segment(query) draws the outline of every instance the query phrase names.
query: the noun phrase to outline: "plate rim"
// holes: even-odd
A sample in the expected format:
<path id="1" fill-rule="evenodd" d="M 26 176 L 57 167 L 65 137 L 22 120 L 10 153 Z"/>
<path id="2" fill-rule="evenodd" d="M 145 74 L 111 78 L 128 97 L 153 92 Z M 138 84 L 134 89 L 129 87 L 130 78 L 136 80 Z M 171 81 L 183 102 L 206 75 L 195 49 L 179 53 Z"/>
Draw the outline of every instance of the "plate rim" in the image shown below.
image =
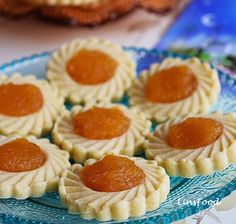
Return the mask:
<path id="1" fill-rule="evenodd" d="M 165 214 L 142 219 L 138 220 L 129 220 L 122 222 L 116 222 L 119 223 L 142 223 L 144 220 L 154 222 L 161 221 L 163 224 L 163 220 L 168 223 L 175 221 L 181 220 L 188 217 L 198 213 L 203 210 L 210 208 L 212 206 L 207 203 L 206 205 L 200 204 L 198 206 L 194 205 L 185 205 L 182 207 Z M 53 51 L 42 51 L 44 52 L 32 54 L 28 56 L 24 56 L 20 58 L 4 63 L 0 67 L 0 75 L 7 71 L 8 68 L 16 67 L 21 65 L 24 63 L 29 62 L 36 61 L 45 57 L 49 57 Z M 124 47 L 124 50 L 132 52 L 145 53 L 157 55 L 167 57 L 175 57 L 188 58 L 192 56 L 177 53 L 169 51 L 155 49 L 139 48 L 132 46 Z M 218 199 L 221 200 L 229 195 L 236 190 L 236 178 L 230 182 L 219 190 L 215 192 L 203 200 L 210 200 L 214 201 Z M 10 214 L 0 213 L 0 222 L 2 218 L 3 223 L 4 223 L 10 220 L 11 221 L 40 224 L 46 222 L 42 221 L 39 221 L 23 218 Z M 225 72 L 218 70 L 219 74 L 226 76 L 227 80 L 232 80 L 235 87 L 236 85 L 236 78 L 232 76 Z M 89 221 L 90 220 L 84 220 Z"/>

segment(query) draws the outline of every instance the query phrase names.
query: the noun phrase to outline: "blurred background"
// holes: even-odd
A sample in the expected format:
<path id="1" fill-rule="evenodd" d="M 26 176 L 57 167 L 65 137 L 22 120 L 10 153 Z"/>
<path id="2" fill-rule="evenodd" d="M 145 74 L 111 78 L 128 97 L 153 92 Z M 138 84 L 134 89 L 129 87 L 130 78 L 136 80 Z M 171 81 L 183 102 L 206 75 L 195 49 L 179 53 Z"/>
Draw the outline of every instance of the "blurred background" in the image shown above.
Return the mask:
<path id="1" fill-rule="evenodd" d="M 160 0 L 148 1 L 156 4 L 159 2 L 158 8 L 145 4 L 145 0 L 137 7 L 132 7 L 126 10 L 121 17 L 118 13 L 111 12 L 106 18 L 100 17 L 94 17 L 95 21 L 86 20 L 85 14 L 70 13 L 70 9 L 66 9 L 60 13 L 51 8 L 42 9 L 16 4 L 15 0 L 0 0 L 0 46 L 0 64 L 6 63 L 17 58 L 45 51 L 50 51 L 58 47 L 62 44 L 76 38 L 81 38 L 93 36 L 106 38 L 116 43 L 126 46 L 132 45 L 137 47 L 154 48 L 163 50 L 167 50 L 199 57 L 203 60 L 210 61 L 215 64 L 218 68 L 224 70 L 232 75 L 236 74 L 236 1 L 208 0 Z M 184 223 L 209 224 L 220 223 L 235 224 L 236 216 L 236 193 L 232 193 L 220 206 L 207 210 L 196 216 L 188 218 Z M 89 17 L 94 12 L 90 8 Z M 83 8 L 83 13 L 88 12 Z"/>
<path id="2" fill-rule="evenodd" d="M 236 60 L 234 55 L 236 48 L 236 1 L 208 0 L 156 0 L 160 5 L 159 9 L 154 10 L 150 7 L 145 6 L 127 10 L 124 15 L 112 21 L 102 21 L 100 25 L 98 21 L 93 23 L 88 20 L 89 26 L 83 26 L 86 23 L 80 15 L 75 19 L 71 18 L 66 21 L 62 19 L 63 14 L 58 16 L 62 18 L 50 18 L 53 14 L 52 10 L 43 14 L 34 9 L 18 10 L 16 16 L 10 11 L 17 10 L 18 5 L 8 6 L 5 10 L 4 2 L 8 1 L 8 5 L 16 0 L 0 0 L 0 11 L 4 16 L 0 17 L 0 62 L 3 63 L 16 58 L 27 55 L 44 51 L 49 51 L 56 48 L 62 44 L 75 38 L 92 36 L 103 37 L 120 44 L 128 46 L 132 45 L 140 47 L 156 48 L 161 49 L 171 49 L 175 51 L 197 55 L 207 60 L 212 60 L 216 63 L 224 66 L 234 73 Z M 171 2 L 175 2 L 169 8 L 167 7 Z M 112 14 L 110 19 L 115 19 Z M 83 21 L 79 23 L 76 19 Z M 160 2 L 167 2 L 164 5 Z M 89 17 L 94 12 L 90 12 Z"/>

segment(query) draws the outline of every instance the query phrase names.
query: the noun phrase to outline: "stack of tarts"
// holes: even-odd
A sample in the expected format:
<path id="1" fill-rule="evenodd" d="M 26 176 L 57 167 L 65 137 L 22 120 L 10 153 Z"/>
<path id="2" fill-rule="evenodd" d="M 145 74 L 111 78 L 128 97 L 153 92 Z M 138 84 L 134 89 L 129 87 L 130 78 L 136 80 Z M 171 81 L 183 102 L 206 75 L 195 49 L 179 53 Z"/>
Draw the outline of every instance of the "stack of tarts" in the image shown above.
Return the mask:
<path id="1" fill-rule="evenodd" d="M 112 20 L 121 16 L 128 13 L 137 7 L 141 7 L 158 13 L 167 11 L 173 8 L 177 5 L 177 0 L 110 0 L 0 0 L 0 13 L 9 16 L 13 17 L 17 17 L 24 16 L 30 13 L 37 12 L 44 17 L 57 21 L 61 22 L 65 22 L 70 24 L 91 25 L 95 25 L 103 23 L 107 21 Z"/>
<path id="2" fill-rule="evenodd" d="M 94 38 L 83 40 L 77 40 L 65 45 L 52 54 L 47 64 L 46 80 L 39 80 L 33 75 L 23 76 L 17 73 L 9 76 L 0 75 L 0 154 L 1 158 L 0 171 L 0 197 L 23 199 L 30 197 L 40 197 L 46 192 L 58 190 L 62 203 L 66 205 L 70 213 L 80 214 L 85 219 L 95 218 L 101 221 L 126 219 L 143 215 L 147 212 L 158 208 L 160 204 L 166 200 L 170 187 L 169 176 L 181 176 L 191 178 L 197 175 L 207 175 L 217 170 L 222 170 L 230 164 L 236 162 L 235 144 L 236 140 L 236 120 L 233 114 L 209 113 L 211 106 L 215 103 L 220 92 L 220 85 L 217 73 L 208 63 L 203 63 L 197 58 L 183 60 L 179 58 L 167 58 L 162 62 L 153 64 L 136 78 L 136 66 L 128 54 L 122 48 L 107 41 Z M 129 107 L 113 102 L 120 100 L 126 92 L 129 97 Z M 150 132 L 153 121 L 158 124 L 154 132 Z M 52 143 L 42 137 L 51 133 Z M 143 148 L 147 159 L 133 156 L 142 154 Z M 65 101 L 71 105 L 70 110 L 64 106 Z M 71 167 L 69 159 L 75 163 Z"/>

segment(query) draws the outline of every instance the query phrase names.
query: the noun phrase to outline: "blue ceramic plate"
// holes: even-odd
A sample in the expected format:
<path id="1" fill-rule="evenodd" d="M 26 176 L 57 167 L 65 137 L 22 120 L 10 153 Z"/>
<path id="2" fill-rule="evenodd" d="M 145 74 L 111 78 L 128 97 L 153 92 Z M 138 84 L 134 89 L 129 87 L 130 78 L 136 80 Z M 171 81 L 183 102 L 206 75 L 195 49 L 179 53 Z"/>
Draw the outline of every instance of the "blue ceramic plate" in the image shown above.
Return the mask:
<path id="1" fill-rule="evenodd" d="M 186 179 L 178 177 L 171 178 L 171 190 L 166 201 L 157 210 L 150 212 L 139 218 L 132 218 L 126 221 L 128 223 L 148 223 L 152 224 L 156 223 L 165 224 L 187 217 L 211 206 L 215 201 L 219 201 L 236 189 L 236 166 L 232 165 L 223 171 L 204 177 L 196 177 L 192 179 Z M 0 223 L 55 223 L 60 224 L 68 223 L 72 224 L 99 223 L 93 219 L 89 221 L 81 219 L 79 215 L 74 215 L 68 214 L 67 210 L 61 204 L 57 193 L 47 194 L 41 198 L 31 198 L 27 200 L 16 200 L 14 199 L 0 200 Z M 48 52 L 32 56 L 11 62 L 11 63 L 0 66 L 0 72 L 8 74 L 17 71 L 26 74 L 34 74 L 39 78 L 43 79 L 45 76 L 45 66 L 49 56 Z M 225 112 L 236 112 L 236 80 L 226 74 L 219 72 L 220 81 L 222 87 L 222 91 L 217 103 L 212 108 L 212 112 L 216 109 Z M 133 48 L 125 48 L 137 63 L 137 71 L 138 73 L 154 62 L 160 61 L 167 57 L 174 57 L 178 56 L 170 53 L 153 50 L 149 50 Z M 127 103 L 127 98 L 125 99 L 121 103 Z M 186 204 L 186 201 L 191 201 L 191 204 Z M 105 222 L 108 223 L 115 223 L 115 221 Z"/>

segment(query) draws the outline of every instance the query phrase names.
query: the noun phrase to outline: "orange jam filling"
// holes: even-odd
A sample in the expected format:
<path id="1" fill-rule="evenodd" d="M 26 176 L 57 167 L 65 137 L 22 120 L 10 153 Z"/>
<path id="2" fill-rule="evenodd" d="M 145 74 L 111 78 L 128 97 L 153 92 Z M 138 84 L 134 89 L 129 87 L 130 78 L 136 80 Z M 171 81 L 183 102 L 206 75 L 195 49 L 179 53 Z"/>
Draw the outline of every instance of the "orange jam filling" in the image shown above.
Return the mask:
<path id="1" fill-rule="evenodd" d="M 148 100 L 152 102 L 159 103 L 170 103 L 178 101 L 186 98 L 193 94 L 197 87 L 198 83 L 196 78 L 192 72 L 188 67 L 183 65 L 184 66 L 176 66 L 160 71 L 156 72 L 153 76 L 149 77 L 149 78 L 145 87 L 145 95 Z"/>
<path id="2" fill-rule="evenodd" d="M 75 133 L 86 138 L 96 140 L 103 140 L 110 139 L 121 136 L 122 135 L 127 131 L 130 125 L 130 119 L 123 114 L 123 112 L 116 108 L 111 108 L 111 109 L 95 107 L 93 108 L 88 110 L 84 112 L 81 112 L 76 115 L 73 120 L 74 130 Z"/>
<path id="3" fill-rule="evenodd" d="M 40 148 L 40 147 L 30 142 L 26 139 L 22 138 L 20 138 L 7 143 L 0 146 L 0 156 L 1 160 L 0 165 L 0 170 L 2 171 L 13 172 L 22 172 L 34 170 L 40 167 L 44 164 L 46 160 L 46 156 Z"/>
<path id="4" fill-rule="evenodd" d="M 33 85 L 29 84 L 22 84 L 18 85 L 11 83 L 7 84 L 0 85 L 0 113 L 7 116 L 14 116 L 18 117 L 27 115 L 32 114 L 39 111 L 42 108 L 43 104 L 43 97 L 41 92 L 39 88 Z"/>
<path id="5" fill-rule="evenodd" d="M 170 127 L 167 136 L 167 140 L 169 145 L 176 148 L 181 149 L 194 149 L 202 147 L 209 145 L 213 143 L 222 135 L 223 129 L 223 125 L 220 123 L 212 119 L 204 118 L 189 118 L 184 121 L 178 124 L 176 124 Z"/>
<path id="6" fill-rule="evenodd" d="M 114 75 L 117 68 L 117 62 L 112 58 L 108 55 L 100 51 L 96 50 L 88 50 L 82 49 L 84 50 L 81 50 L 70 59 L 67 62 L 66 68 L 68 73 L 73 80 L 81 84 L 94 85 L 100 84 L 106 82 L 111 79 Z"/>
<path id="7" fill-rule="evenodd" d="M 135 165 L 134 161 L 127 158 L 111 155 L 107 155 L 101 160 L 91 165 L 85 166 L 80 173 L 80 177 L 83 183 L 89 188 L 95 191 L 104 192 L 118 192 L 130 189 L 135 187 L 139 185 L 143 182 L 145 178 L 145 174 L 142 169 Z"/>

